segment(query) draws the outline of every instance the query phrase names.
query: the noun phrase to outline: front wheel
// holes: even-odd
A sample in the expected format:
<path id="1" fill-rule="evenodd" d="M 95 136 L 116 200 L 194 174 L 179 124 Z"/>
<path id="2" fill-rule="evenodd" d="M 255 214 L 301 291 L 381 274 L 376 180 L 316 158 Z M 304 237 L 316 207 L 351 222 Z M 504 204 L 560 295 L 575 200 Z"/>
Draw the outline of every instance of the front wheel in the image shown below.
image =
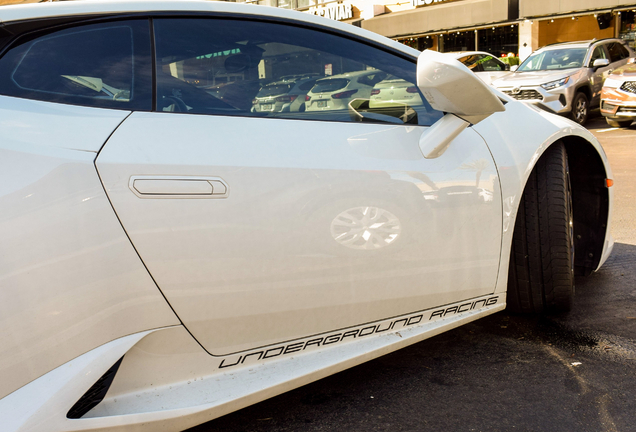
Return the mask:
<path id="1" fill-rule="evenodd" d="M 606 117 L 606 121 L 609 126 L 614 127 L 621 128 L 625 128 L 630 126 L 632 122 L 632 120 L 615 120 L 607 118 Z"/>
<path id="2" fill-rule="evenodd" d="M 553 312 L 563 312 L 571 309 L 574 293 L 574 243 L 572 203 L 568 161 L 565 146 L 561 143 L 555 143 L 544 153 L 531 174 L 520 202 L 513 238 L 509 271 L 507 300 L 509 308 L 516 312 L 530 313 Z"/>
<path id="3" fill-rule="evenodd" d="M 589 108 L 589 102 L 587 97 L 583 92 L 578 92 L 575 96 L 572 105 L 572 111 L 571 115 L 573 120 L 580 125 L 584 125 L 587 121 Z"/>

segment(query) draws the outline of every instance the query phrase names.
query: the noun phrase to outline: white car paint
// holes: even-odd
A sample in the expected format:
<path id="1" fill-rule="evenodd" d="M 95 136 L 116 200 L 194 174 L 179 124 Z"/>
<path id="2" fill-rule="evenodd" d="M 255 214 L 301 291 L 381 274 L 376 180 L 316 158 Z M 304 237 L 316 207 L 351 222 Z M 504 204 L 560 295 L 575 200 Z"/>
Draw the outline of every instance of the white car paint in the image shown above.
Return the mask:
<path id="1" fill-rule="evenodd" d="M 326 129 L 323 122 L 280 120 L 276 127 L 285 134 L 261 134 L 272 122 L 268 119 L 251 119 L 251 129 L 240 128 L 245 119 L 208 116 L 182 116 L 160 113 L 133 113 L 113 135 L 95 163 L 110 198 L 136 249 L 184 324 L 211 354 L 222 355 L 387 318 L 493 292 L 499 263 L 501 202 L 498 198 L 479 207 L 458 205 L 471 195 L 457 196 L 458 201 L 432 207 L 421 199 L 424 192 L 458 186 L 493 189 L 498 176 L 485 143 L 473 130 L 467 130 L 441 158 L 426 161 L 418 149 L 422 127 L 333 122 Z M 335 242 L 328 229 L 339 213 L 357 206 L 373 206 L 387 210 L 402 220 L 402 231 L 393 243 L 372 251 L 357 251 Z M 229 188 L 228 199 L 139 199 L 129 190 L 128 177 L 141 174 L 148 177 L 168 175 L 186 179 L 201 175 L 223 178 Z M 477 161 L 481 162 L 479 186 L 476 182 L 477 171 L 464 168 Z M 190 131 L 188 142 L 175 147 L 184 129 Z M 402 143 L 379 152 L 375 150 L 389 142 Z M 427 222 L 419 226 L 410 220 L 417 214 Z M 306 136 L 299 147 L 297 136 Z"/>
<path id="2" fill-rule="evenodd" d="M 124 335 L 179 322 L 164 300 L 135 252 L 111 207 L 94 167 L 97 152 L 112 131 L 127 116 L 129 112 L 85 108 L 0 96 L 0 200 L 2 251 L 0 282 L 0 324 L 3 331 L 0 335 L 0 398 L 60 365 L 104 343 Z"/>
<path id="3" fill-rule="evenodd" d="M 432 159 L 425 159 L 420 147 L 424 126 L 339 123 L 266 119 L 116 111 L 0 97 L 0 187 L 2 256 L 13 256 L 0 267 L 1 297 L 4 337 L 0 359 L 0 421 L 6 431 L 179 431 L 504 309 L 511 238 L 519 200 L 531 170 L 545 149 L 561 138 L 574 136 L 596 149 L 610 179 L 612 174 L 600 144 L 584 129 L 571 122 L 524 105 L 498 93 L 506 108 L 464 130 Z M 346 184 L 390 187 L 392 204 L 409 204 L 408 192 L 422 195 L 448 187 L 447 199 L 428 200 L 422 211 L 408 211 L 406 221 L 429 234 L 429 238 L 399 236 L 375 250 L 349 248 L 305 222 L 325 219 L 318 206 L 298 209 L 299 197 L 337 196 L 347 204 L 364 197 L 359 189 L 339 188 Z M 285 18 L 330 27 L 358 38 L 366 38 L 415 59 L 419 52 L 355 27 L 281 9 L 198 1 L 135 2 L 98 1 L 6 6 L 0 9 L 0 21 L 103 12 L 210 11 Z M 68 409 L 123 355 L 122 364 L 103 401 L 80 419 L 67 419 Z M 168 181 L 171 193 L 158 199 L 140 196 L 149 189 L 136 189 L 134 179 Z M 607 234 L 599 267 L 611 252 L 612 240 Z M 174 182 L 193 181 L 195 189 L 174 188 Z M 610 187 L 607 231 L 610 227 L 612 191 Z M 293 132 L 276 139 L 273 130 Z M 485 191 L 494 199 L 474 199 Z M 383 207 L 367 201 L 355 206 Z M 243 129 L 241 121 L 249 121 L 255 127 Z M 366 252 L 375 253 L 372 259 L 359 258 Z M 306 148 L 297 146 L 301 135 Z"/>

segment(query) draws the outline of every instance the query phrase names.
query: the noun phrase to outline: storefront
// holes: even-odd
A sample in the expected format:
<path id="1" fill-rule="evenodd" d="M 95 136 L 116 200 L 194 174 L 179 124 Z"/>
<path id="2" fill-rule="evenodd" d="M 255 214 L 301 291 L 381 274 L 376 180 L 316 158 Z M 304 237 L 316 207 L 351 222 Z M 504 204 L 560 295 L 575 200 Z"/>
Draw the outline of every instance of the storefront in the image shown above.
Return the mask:
<path id="1" fill-rule="evenodd" d="M 339 0 L 334 1 L 314 0 L 247 0 L 250 2 L 293 9 L 352 24 L 399 41 L 419 50 L 430 49 L 444 52 L 465 51 L 487 51 L 499 57 L 512 55 L 519 56 L 522 60 L 539 47 L 554 43 L 617 37 L 624 39 L 634 48 L 636 47 L 636 0 L 555 1 L 551 0 L 405 0 L 399 3 L 392 0 Z"/>

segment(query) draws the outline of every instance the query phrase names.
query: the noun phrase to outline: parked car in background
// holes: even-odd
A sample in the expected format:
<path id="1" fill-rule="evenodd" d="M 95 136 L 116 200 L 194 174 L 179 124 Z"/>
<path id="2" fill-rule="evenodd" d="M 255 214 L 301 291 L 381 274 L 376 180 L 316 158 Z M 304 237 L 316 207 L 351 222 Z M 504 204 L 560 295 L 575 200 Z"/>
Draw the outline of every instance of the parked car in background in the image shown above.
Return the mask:
<path id="1" fill-rule="evenodd" d="M 354 99 L 369 99 L 374 86 L 385 78 L 389 74 L 379 70 L 364 70 L 362 71 L 350 72 L 332 76 L 318 80 L 312 89 L 307 93 L 306 100 L 306 111 L 317 111 L 346 110 L 349 102 Z"/>
<path id="2" fill-rule="evenodd" d="M 370 94 L 370 107 L 378 107 L 385 103 L 391 103 L 395 102 L 410 105 L 418 105 L 422 103 L 420 93 L 416 85 L 403 79 L 389 75 L 387 78 L 375 84 Z"/>
<path id="3" fill-rule="evenodd" d="M 561 43 L 546 46 L 534 52 L 511 74 L 493 82 L 493 86 L 516 99 L 535 104 L 544 109 L 557 114 L 568 115 L 576 122 L 582 125 L 587 121 L 590 109 L 599 105 L 602 87 L 605 80 L 613 70 L 627 63 L 628 59 L 636 56 L 633 50 L 627 46 L 625 42 L 619 39 L 603 39 L 588 41 Z"/>
<path id="4" fill-rule="evenodd" d="M 474 51 L 470 52 L 456 52 L 446 53 L 453 56 L 472 71 L 487 84 L 491 84 L 494 80 L 505 77 L 510 74 L 510 65 L 506 64 L 490 53 L 479 51 Z"/>
<path id="5" fill-rule="evenodd" d="M 602 90 L 601 101 L 601 113 L 605 118 L 608 124 L 613 127 L 629 127 L 636 118 L 636 64 L 632 60 L 630 63 L 617 69 L 606 79 Z"/>
<path id="6" fill-rule="evenodd" d="M 308 75 L 286 76 L 277 81 L 266 84 L 261 88 L 252 102 L 253 106 L 252 111 L 257 112 L 303 112 L 305 109 L 305 97 L 308 91 L 315 85 L 316 81 L 319 77 L 317 73 Z"/>

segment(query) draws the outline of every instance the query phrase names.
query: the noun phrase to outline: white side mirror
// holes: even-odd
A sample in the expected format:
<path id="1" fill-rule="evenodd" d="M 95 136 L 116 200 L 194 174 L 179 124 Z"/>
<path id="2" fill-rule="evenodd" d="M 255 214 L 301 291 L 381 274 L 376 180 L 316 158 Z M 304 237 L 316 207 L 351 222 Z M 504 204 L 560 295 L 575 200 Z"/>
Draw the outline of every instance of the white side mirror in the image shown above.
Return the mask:
<path id="1" fill-rule="evenodd" d="M 480 79 L 464 65 L 452 57 L 438 52 L 426 50 L 419 55 L 417 66 L 417 86 L 433 108 L 447 114 L 425 131 L 420 138 L 420 148 L 425 158 L 435 158 L 441 156 L 446 150 L 452 141 L 470 124 L 476 124 L 488 117 L 496 112 L 505 111 L 505 107 L 497 95 Z"/>
<path id="2" fill-rule="evenodd" d="M 422 92 L 424 96 L 434 109 L 455 115 L 470 123 L 475 124 L 481 121 L 496 112 L 505 111 L 505 108 L 498 96 L 487 85 L 465 66 L 451 56 L 428 50 L 426 50 L 419 55 L 417 66 L 417 85 Z"/>
<path id="3" fill-rule="evenodd" d="M 520 65 L 513 65 L 512 67 L 511 65 L 510 71 L 512 71 L 513 72 L 518 70 L 519 66 Z"/>

